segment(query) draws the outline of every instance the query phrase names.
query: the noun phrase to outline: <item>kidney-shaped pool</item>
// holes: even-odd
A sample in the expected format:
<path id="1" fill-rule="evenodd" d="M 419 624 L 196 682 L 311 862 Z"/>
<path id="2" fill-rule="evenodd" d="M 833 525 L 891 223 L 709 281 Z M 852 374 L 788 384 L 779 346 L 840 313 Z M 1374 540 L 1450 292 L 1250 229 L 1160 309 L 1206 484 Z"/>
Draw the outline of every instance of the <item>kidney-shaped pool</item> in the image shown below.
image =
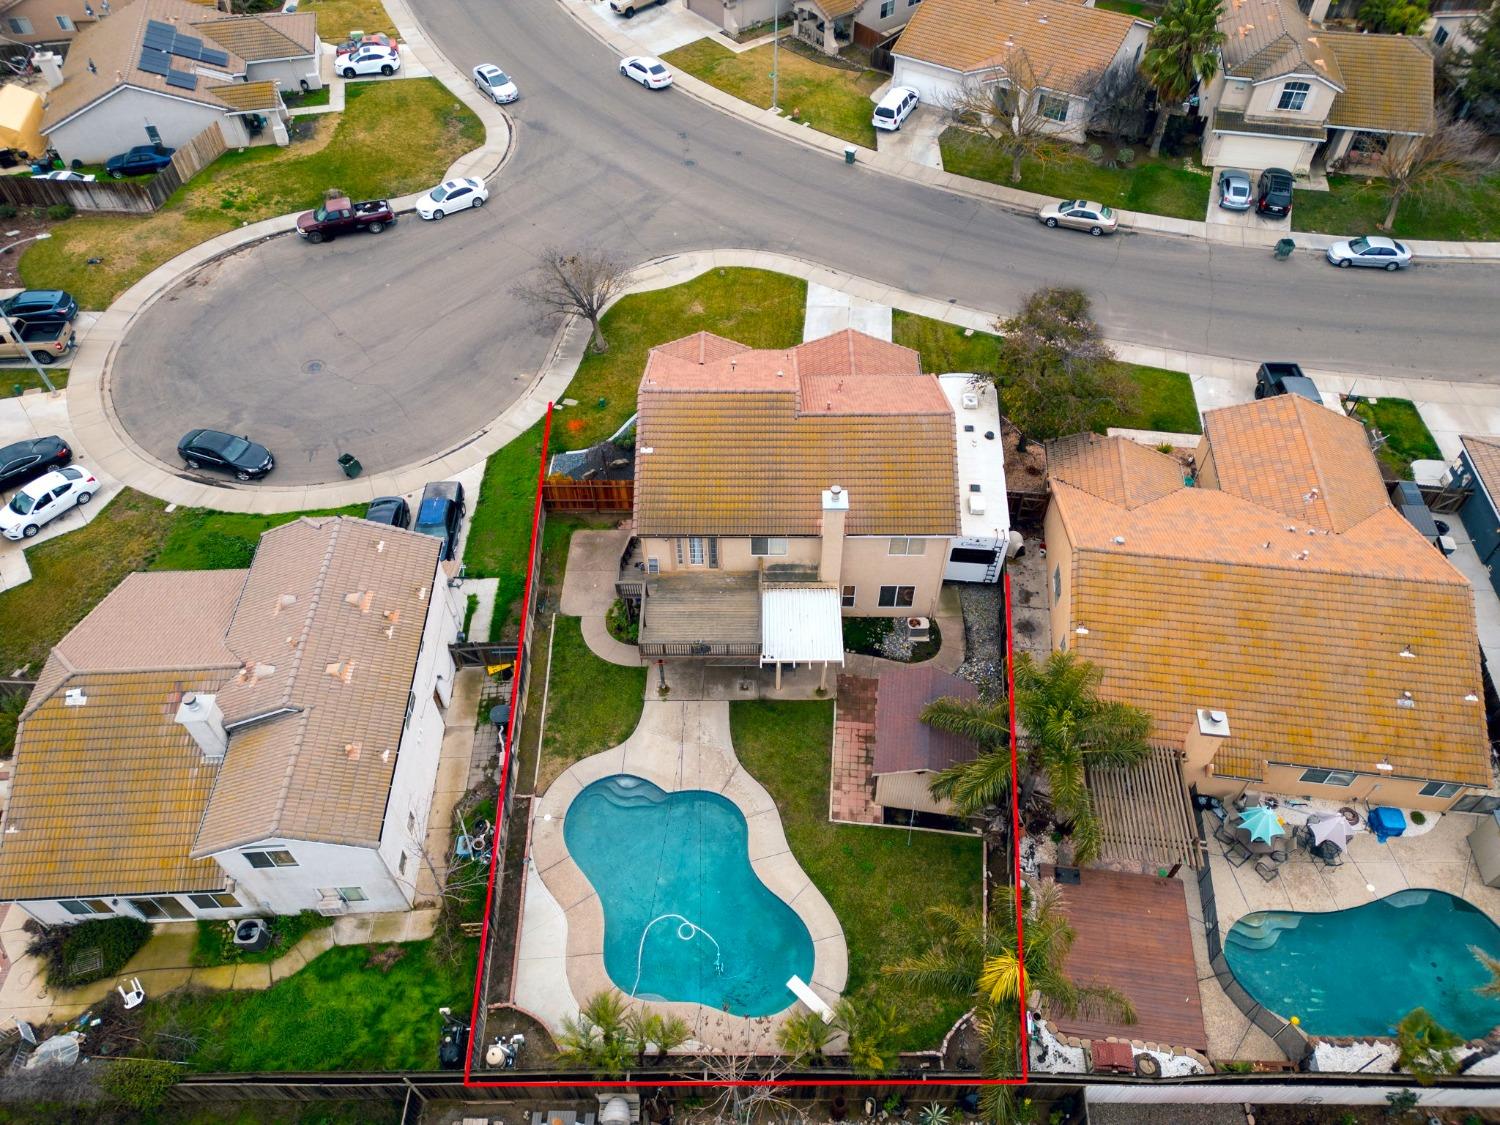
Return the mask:
<path id="1" fill-rule="evenodd" d="M 564 840 L 572 857 L 599 895 L 605 920 L 604 961 L 609 978 L 626 994 L 646 1000 L 694 1002 L 746 1017 L 771 1015 L 788 1007 L 796 999 L 785 984 L 792 975 L 810 981 L 815 957 L 810 933 L 798 915 L 759 880 L 748 861 L 746 820 L 736 805 L 722 796 L 699 789 L 667 793 L 647 779 L 618 774 L 589 784 L 569 805 L 564 821 Z"/>
<path id="2" fill-rule="evenodd" d="M 1476 993 L 1490 977 L 1470 951 L 1470 945 L 1500 957 L 1500 928 L 1470 903 L 1438 890 L 1405 890 L 1356 908 L 1322 913 L 1267 911 L 1248 914 L 1236 921 L 1224 940 L 1224 952 L 1234 976 L 1258 1003 L 1284 1017 L 1298 1016 L 1304 1032 L 1326 1036 L 1391 1035 L 1402 1016 L 1422 1006 L 1442 1025 L 1468 1038 L 1482 1037 L 1500 1022 L 1500 1001 Z"/>

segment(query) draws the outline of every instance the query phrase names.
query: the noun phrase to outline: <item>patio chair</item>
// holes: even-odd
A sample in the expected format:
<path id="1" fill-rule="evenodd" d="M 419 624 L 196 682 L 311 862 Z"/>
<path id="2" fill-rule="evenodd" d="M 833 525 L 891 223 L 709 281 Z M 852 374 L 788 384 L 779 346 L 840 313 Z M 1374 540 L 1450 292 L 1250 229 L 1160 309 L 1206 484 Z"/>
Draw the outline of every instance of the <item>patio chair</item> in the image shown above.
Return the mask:
<path id="1" fill-rule="evenodd" d="M 1270 854 L 1270 858 L 1274 863 L 1279 864 L 1286 862 L 1289 857 L 1288 849 L 1284 846 L 1280 846 L 1273 849 Z"/>
<path id="2" fill-rule="evenodd" d="M 1263 858 L 1255 863 L 1254 868 L 1264 881 L 1269 882 L 1280 877 L 1280 865 Z"/>
<path id="3" fill-rule="evenodd" d="M 1234 867 L 1240 867 L 1252 858 L 1252 853 L 1242 843 L 1235 841 L 1232 845 L 1223 849 L 1224 858 Z"/>
<path id="4" fill-rule="evenodd" d="M 138 976 L 130 981 L 131 989 L 127 992 L 123 985 L 118 985 L 117 990 L 121 995 L 124 1008 L 128 1010 L 134 1009 L 144 1002 L 146 995 Z"/>
<path id="5" fill-rule="evenodd" d="M 1214 837 L 1220 842 L 1226 845 L 1233 845 L 1239 842 L 1234 832 L 1226 822 L 1221 822 L 1214 832 Z"/>

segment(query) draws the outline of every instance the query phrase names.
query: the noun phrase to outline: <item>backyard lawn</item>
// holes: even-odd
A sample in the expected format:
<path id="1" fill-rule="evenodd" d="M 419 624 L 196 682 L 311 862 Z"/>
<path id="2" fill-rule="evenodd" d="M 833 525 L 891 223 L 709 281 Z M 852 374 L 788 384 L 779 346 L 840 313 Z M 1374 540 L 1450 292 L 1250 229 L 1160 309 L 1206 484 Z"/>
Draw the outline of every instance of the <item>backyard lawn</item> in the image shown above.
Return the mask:
<path id="1" fill-rule="evenodd" d="M 558 615 L 555 619 L 545 734 L 543 738 L 543 758 L 537 792 L 544 792 L 551 782 L 572 764 L 619 744 L 635 730 L 643 708 L 647 669 L 619 666 L 602 661 L 589 650 L 581 634 L 580 619 Z"/>
<path id="2" fill-rule="evenodd" d="M 380 32 L 395 36 L 396 30 L 380 0 L 303 0 L 298 10 L 313 12 L 318 18 L 318 37 L 333 43 L 343 42 L 351 31 L 357 30 L 372 34 Z"/>
<path id="3" fill-rule="evenodd" d="M 833 702 L 738 702 L 731 704 L 731 728 L 735 751 L 742 765 L 767 788 L 777 805 L 791 850 L 838 916 L 849 948 L 848 994 L 867 992 L 890 1002 L 909 1024 L 899 1047 L 904 1050 L 934 1049 L 968 1005 L 962 1000 L 945 1003 L 916 997 L 881 974 L 881 967 L 922 948 L 922 910 L 943 902 L 979 911 L 982 852 L 977 838 L 886 828 L 831 824 L 828 819 Z"/>
<path id="4" fill-rule="evenodd" d="M 1387 439 L 1376 453 L 1383 466 L 1400 479 L 1412 479 L 1411 462 L 1417 459 L 1443 460 L 1442 452 L 1412 401 L 1398 398 L 1381 398 L 1377 400 L 1360 402 L 1355 408 L 1355 414 L 1362 422 L 1379 430 Z"/>
<path id="5" fill-rule="evenodd" d="M 490 637 L 498 638 L 519 619 L 520 600 L 524 593 L 544 423 L 538 423 L 488 458 L 478 500 L 473 510 L 463 559 L 467 576 L 498 578 Z"/>
<path id="6" fill-rule="evenodd" d="M 892 335 L 894 342 L 917 349 L 922 357 L 923 370 L 938 373 L 954 371 L 990 374 L 999 368 L 999 337 L 981 332 L 965 335 L 964 328 L 896 309 L 893 313 Z M 1186 373 L 1133 364 L 1121 364 L 1130 372 L 1140 388 L 1140 396 L 1133 411 L 1109 422 L 1112 426 L 1179 433 L 1202 433 L 1190 377 Z"/>
<path id="7" fill-rule="evenodd" d="M 873 70 L 857 71 L 822 63 L 783 46 L 779 53 L 779 104 L 787 118 L 810 125 L 813 129 L 871 149 L 876 147 L 871 93 L 887 79 L 883 73 Z M 705 37 L 665 54 L 664 61 L 727 93 L 762 108 L 770 108 L 772 92 L 772 46 L 766 45 L 737 54 Z"/>
<path id="8" fill-rule="evenodd" d="M 1058 198 L 1085 198 L 1117 208 L 1203 221 L 1211 191 L 1211 176 L 1185 170 L 1176 159 L 1150 157 L 1144 145 L 1135 148 L 1136 159 L 1129 168 L 1109 168 L 1091 161 L 1080 151 L 1052 160 L 1029 159 L 1022 164 L 1022 182 L 1010 183 L 1010 157 L 977 135 L 951 126 L 940 137 L 943 166 L 948 172 Z"/>
<path id="9" fill-rule="evenodd" d="M 1492 175 L 1471 186 L 1455 185 L 1411 193 L 1402 201 L 1394 227 L 1394 236 L 1416 239 L 1448 241 L 1500 240 L 1500 175 Z M 1382 181 L 1343 175 L 1329 175 L 1330 192 L 1297 191 L 1292 220 L 1293 230 L 1342 235 L 1382 234 L 1377 225 L 1383 221 L 1389 204 Z"/>
<path id="10" fill-rule="evenodd" d="M 483 125 L 434 79 L 410 79 L 397 82 L 350 84 L 344 113 L 303 119 L 312 136 L 284 148 L 265 146 L 226 153 L 171 197 L 161 211 L 149 216 L 78 217 L 52 227 L 52 238 L 30 245 L 20 263 L 21 278 L 30 287 L 68 289 L 85 309 L 104 309 L 128 286 L 167 260 L 201 242 L 244 224 L 316 206 L 326 188 L 339 187 L 355 198 L 400 196 L 438 180 L 454 159 L 483 143 Z M 87 265 L 89 258 L 103 259 L 98 265 Z"/>
<path id="11" fill-rule="evenodd" d="M 304 516 L 342 515 L 363 517 L 367 506 L 360 504 L 339 509 L 259 515 L 222 512 L 208 509 L 180 509 L 171 515 L 171 525 L 149 570 L 184 570 L 244 568 L 250 565 L 262 532 Z"/>

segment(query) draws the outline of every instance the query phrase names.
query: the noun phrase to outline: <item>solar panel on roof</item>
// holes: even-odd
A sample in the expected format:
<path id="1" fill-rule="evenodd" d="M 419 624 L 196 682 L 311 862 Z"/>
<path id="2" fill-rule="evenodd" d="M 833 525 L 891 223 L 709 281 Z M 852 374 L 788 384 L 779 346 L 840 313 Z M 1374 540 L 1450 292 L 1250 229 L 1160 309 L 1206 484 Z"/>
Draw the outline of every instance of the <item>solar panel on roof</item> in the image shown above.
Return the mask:
<path id="1" fill-rule="evenodd" d="M 169 56 L 159 51 L 144 49 L 139 62 L 139 68 L 150 74 L 166 76 L 170 69 Z"/>
<path id="2" fill-rule="evenodd" d="M 201 49 L 200 57 L 203 62 L 213 65 L 224 66 L 228 64 L 229 58 L 226 52 L 205 46 Z"/>
<path id="3" fill-rule="evenodd" d="M 168 69 L 166 80 L 168 86 L 192 90 L 196 89 L 197 79 L 197 74 L 172 69 Z"/>
<path id="4" fill-rule="evenodd" d="M 175 38 L 175 29 L 169 25 L 149 20 L 143 42 L 154 45 L 159 45 L 163 48 Z"/>
<path id="5" fill-rule="evenodd" d="M 170 49 L 172 54 L 182 57 L 195 59 L 199 58 L 203 44 L 200 38 L 177 34 Z"/>

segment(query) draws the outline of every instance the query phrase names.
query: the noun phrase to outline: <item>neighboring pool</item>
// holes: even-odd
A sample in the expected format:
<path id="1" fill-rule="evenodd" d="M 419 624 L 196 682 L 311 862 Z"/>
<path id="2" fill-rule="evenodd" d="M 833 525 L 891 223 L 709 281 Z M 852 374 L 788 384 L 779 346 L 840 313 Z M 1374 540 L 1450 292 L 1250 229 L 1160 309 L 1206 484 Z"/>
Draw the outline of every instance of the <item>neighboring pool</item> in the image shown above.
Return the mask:
<path id="1" fill-rule="evenodd" d="M 651 782 L 631 775 L 616 775 L 590 784 L 571 803 L 564 817 L 564 839 L 570 854 L 598 892 L 605 920 L 604 961 L 609 977 L 624 993 L 648 1000 L 694 1002 L 748 1017 L 771 1015 L 788 1007 L 795 999 L 785 984 L 792 974 L 810 981 L 815 957 L 810 933 L 798 915 L 759 881 L 748 861 L 746 820 L 735 803 L 702 789 L 667 793 Z"/>
<path id="2" fill-rule="evenodd" d="M 1468 1038 L 1482 1037 L 1500 1022 L 1500 1001 L 1480 997 L 1474 990 L 1490 978 L 1468 949 L 1472 945 L 1500 957 L 1500 928 L 1468 902 L 1437 890 L 1406 890 L 1357 908 L 1323 913 L 1268 911 L 1246 915 L 1236 922 L 1224 940 L 1224 953 L 1237 980 L 1260 1004 L 1284 1017 L 1298 1016 L 1304 1032 L 1326 1036 L 1392 1035 L 1397 1022 L 1413 1008 L 1424 1007 L 1440 1024 Z"/>

